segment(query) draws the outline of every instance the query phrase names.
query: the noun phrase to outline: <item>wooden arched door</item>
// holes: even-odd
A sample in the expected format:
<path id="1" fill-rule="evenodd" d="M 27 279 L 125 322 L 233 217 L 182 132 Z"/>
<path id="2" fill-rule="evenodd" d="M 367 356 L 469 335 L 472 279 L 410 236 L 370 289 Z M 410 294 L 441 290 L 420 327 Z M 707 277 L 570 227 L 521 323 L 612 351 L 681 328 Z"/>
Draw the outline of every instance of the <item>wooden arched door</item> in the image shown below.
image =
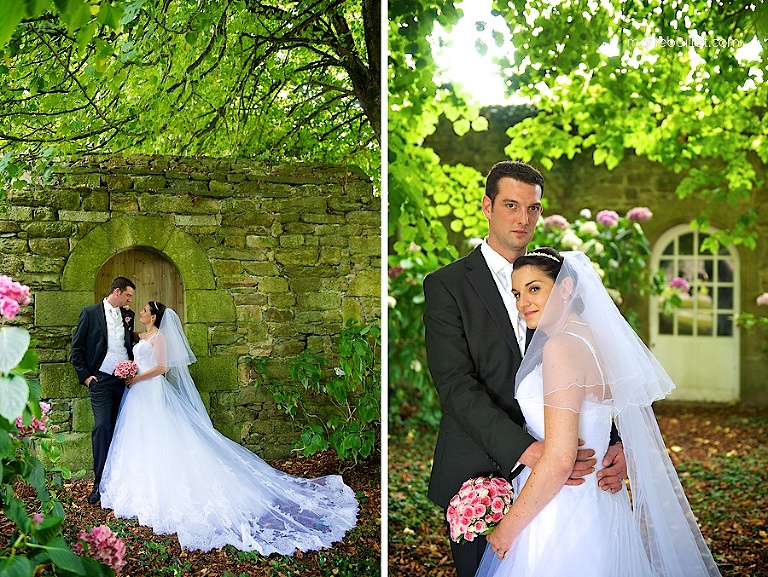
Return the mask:
<path id="1" fill-rule="evenodd" d="M 148 301 L 159 301 L 177 312 L 182 322 L 184 322 L 184 293 L 182 280 L 174 264 L 158 251 L 145 248 L 135 248 L 119 252 L 103 264 L 96 278 L 95 293 L 95 302 L 101 300 L 108 294 L 112 280 L 120 275 L 132 280 L 136 287 L 130 308 L 138 313 Z M 137 313 L 136 332 L 140 332 L 145 329 L 138 319 Z"/>

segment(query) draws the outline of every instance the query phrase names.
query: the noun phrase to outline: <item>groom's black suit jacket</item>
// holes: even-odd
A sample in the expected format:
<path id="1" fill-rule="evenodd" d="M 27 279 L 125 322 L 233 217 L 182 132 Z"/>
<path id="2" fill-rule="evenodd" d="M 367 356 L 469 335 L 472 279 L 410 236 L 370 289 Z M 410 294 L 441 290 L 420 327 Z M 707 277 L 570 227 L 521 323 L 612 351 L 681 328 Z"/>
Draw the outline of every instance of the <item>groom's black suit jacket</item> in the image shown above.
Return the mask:
<path id="1" fill-rule="evenodd" d="M 72 362 L 80 382 L 83 383 L 90 375 L 96 375 L 106 355 L 108 348 L 108 342 L 106 318 L 103 301 L 84 308 L 81 312 L 73 339 L 71 356 Z M 132 343 L 135 312 L 120 308 L 123 320 L 125 344 L 129 358 L 133 359 Z"/>
<path id="2" fill-rule="evenodd" d="M 444 409 L 438 436 L 429 488 L 429 498 L 445 509 L 464 481 L 471 477 L 496 473 L 508 478 L 519 457 L 535 439 L 522 430 L 523 416 L 514 395 L 516 373 L 522 359 L 512 324 L 491 272 L 478 246 L 472 253 L 428 275 L 424 280 L 425 304 L 425 338 L 429 368 Z"/>

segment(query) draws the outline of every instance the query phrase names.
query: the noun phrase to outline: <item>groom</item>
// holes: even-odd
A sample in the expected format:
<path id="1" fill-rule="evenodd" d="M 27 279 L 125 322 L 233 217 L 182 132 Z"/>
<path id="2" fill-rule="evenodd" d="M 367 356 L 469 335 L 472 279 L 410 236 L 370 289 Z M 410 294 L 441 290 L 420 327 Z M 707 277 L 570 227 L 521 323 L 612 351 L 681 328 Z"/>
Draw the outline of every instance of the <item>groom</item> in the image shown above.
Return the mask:
<path id="1" fill-rule="evenodd" d="M 133 359 L 132 343 L 135 312 L 123 306 L 130 304 L 135 288 L 134 282 L 122 276 L 114 279 L 111 285 L 109 294 L 101 302 L 84 308 L 81 312 L 75 332 L 72 345 L 71 361 L 81 383 L 88 388 L 94 417 L 94 425 L 92 433 L 92 445 L 95 477 L 93 489 L 88 498 L 88 503 L 95 504 L 100 500 L 99 485 L 116 423 L 118 411 L 125 387 L 124 381 L 113 374 L 116 365 L 120 360 Z"/>
<path id="2" fill-rule="evenodd" d="M 425 303 L 425 341 L 430 372 L 445 410 L 439 428 L 428 497 L 444 509 L 468 478 L 492 474 L 513 478 L 525 466 L 532 467 L 541 455 L 543 445 L 524 430 L 523 415 L 514 396 L 515 376 L 522 360 L 526 337 L 525 323 L 519 317 L 509 286 L 513 260 L 525 253 L 541 213 L 544 179 L 536 169 L 522 162 L 505 161 L 496 164 L 488 174 L 482 208 L 489 225 L 488 236 L 479 247 L 467 256 L 428 275 L 424 281 Z M 461 545 L 450 542 L 458 577 L 474 577 L 485 549 L 486 541 L 484 537 Z M 607 490 L 618 491 L 627 468 L 619 445 L 613 445 L 602 461 L 607 468 L 599 472 L 600 486 Z M 580 450 L 569 484 L 581 484 L 583 476 L 592 472 L 596 461 L 593 450 Z"/>

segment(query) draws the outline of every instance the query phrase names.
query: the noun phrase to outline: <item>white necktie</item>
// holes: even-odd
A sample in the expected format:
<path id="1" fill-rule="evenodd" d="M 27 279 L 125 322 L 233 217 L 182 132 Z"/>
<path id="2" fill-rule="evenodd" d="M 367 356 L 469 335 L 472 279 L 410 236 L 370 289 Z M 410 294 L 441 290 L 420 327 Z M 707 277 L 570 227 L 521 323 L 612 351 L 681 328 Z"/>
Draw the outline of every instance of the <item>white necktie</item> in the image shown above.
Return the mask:
<path id="1" fill-rule="evenodd" d="M 513 263 L 508 263 L 499 271 L 500 279 L 505 291 L 509 292 L 511 283 L 511 275 L 513 268 Z"/>

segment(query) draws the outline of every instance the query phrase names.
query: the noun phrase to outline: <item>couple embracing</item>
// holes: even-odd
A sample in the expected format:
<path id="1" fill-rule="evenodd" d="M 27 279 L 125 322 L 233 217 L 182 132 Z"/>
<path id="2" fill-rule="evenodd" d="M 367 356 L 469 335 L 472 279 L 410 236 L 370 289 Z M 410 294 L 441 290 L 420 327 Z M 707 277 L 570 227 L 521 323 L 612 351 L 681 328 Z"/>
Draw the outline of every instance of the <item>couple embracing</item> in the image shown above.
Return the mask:
<path id="1" fill-rule="evenodd" d="M 675 388 L 668 375 L 622 317 L 587 257 L 581 253 L 560 253 L 547 247 L 526 252 L 542 210 L 544 179 L 538 171 L 525 163 L 507 161 L 496 164 L 488 174 L 482 208 L 489 225 L 489 234 L 477 250 L 425 277 L 425 339 L 429 366 L 444 409 L 437 440 L 429 492 L 430 499 L 447 510 L 447 519 L 456 521 L 454 502 L 460 504 L 465 481 L 494 476 L 512 480 L 514 502 L 488 535 L 450 544 L 458 577 L 695 576 L 719 575 L 666 452 L 651 405 Z M 632 500 L 623 481 L 628 476 Z"/>
<path id="2" fill-rule="evenodd" d="M 81 383 L 88 388 L 94 416 L 92 439 L 95 481 L 88 502 L 113 509 L 116 517 L 136 519 L 159 534 L 176 533 L 182 548 L 208 550 L 230 544 L 241 550 L 287 555 L 330 546 L 356 524 L 358 506 L 354 493 L 337 474 L 315 479 L 294 477 L 270 467 L 265 461 L 215 430 L 187 367 L 196 361 L 176 312 L 159 301 L 148 301 L 138 315 L 146 331 L 134 336 L 135 315 L 129 307 L 135 288 L 133 281 L 118 276 L 103 301 L 82 310 L 72 343 L 72 362 Z M 119 362 L 135 360 L 137 374 L 123 378 L 114 375 Z"/>

